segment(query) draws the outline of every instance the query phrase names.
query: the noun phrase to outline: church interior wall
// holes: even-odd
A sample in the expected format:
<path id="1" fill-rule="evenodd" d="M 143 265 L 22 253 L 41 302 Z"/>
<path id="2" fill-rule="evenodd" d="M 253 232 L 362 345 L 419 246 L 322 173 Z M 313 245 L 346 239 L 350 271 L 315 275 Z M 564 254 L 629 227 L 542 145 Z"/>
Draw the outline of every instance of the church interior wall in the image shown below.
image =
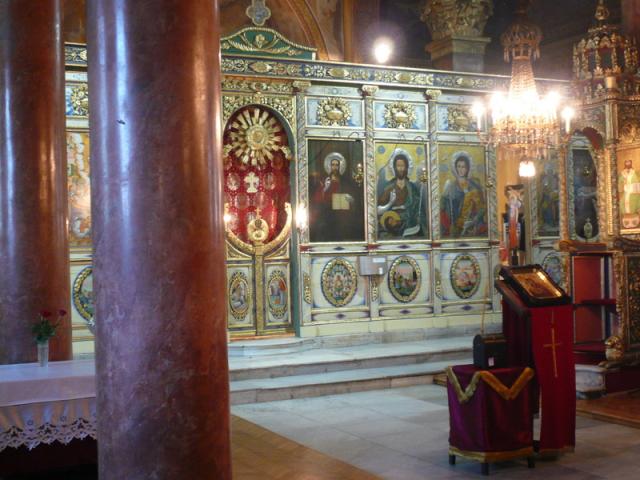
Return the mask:
<path id="1" fill-rule="evenodd" d="M 327 62 L 342 55 L 328 53 L 330 43 L 317 37 L 320 9 L 328 19 L 333 13 L 324 10 L 341 9 L 342 2 L 304 2 L 306 11 L 301 20 L 314 18 L 315 27 L 292 34 L 294 49 L 301 46 L 296 41 L 317 46 L 318 61 L 292 58 L 257 58 L 249 52 L 226 54 L 223 59 L 223 109 L 225 122 L 234 112 L 247 105 L 260 105 L 277 116 L 287 131 L 292 157 L 290 182 L 292 210 L 304 205 L 310 212 L 317 207 L 313 198 L 326 154 L 348 144 L 343 156 L 350 162 L 348 176 L 360 178 L 362 234 L 357 238 L 313 238 L 313 227 L 291 228 L 290 240 L 271 256 L 264 267 L 269 271 L 279 265 L 286 271 L 289 327 L 276 331 L 295 331 L 299 336 L 425 331 L 429 335 L 476 332 L 481 322 L 497 329 L 501 301 L 492 284 L 502 261 L 504 185 L 516 180 L 514 172 L 505 170 L 508 163 L 499 153 L 481 143 L 470 105 L 494 89 L 507 86 L 508 77 Z M 88 200 L 89 126 L 87 104 L 86 53 L 81 46 L 69 44 L 67 48 L 67 129 L 70 177 L 71 278 L 75 351 L 80 355 L 92 351 L 92 277 L 91 278 L 90 210 Z M 567 278 L 567 257 L 554 249 L 560 234 L 543 223 L 549 221 L 537 212 L 558 213 L 557 196 L 548 195 L 554 184 L 543 179 L 558 175 L 560 166 L 552 161 L 538 164 L 539 171 L 554 167 L 530 186 L 528 206 L 532 211 L 530 229 L 531 261 L 542 264 L 562 286 Z M 408 220 L 392 210 L 378 214 L 384 183 L 394 179 L 393 152 L 402 151 L 410 157 L 408 179 L 419 198 L 414 223 L 402 223 Z M 229 260 L 228 281 L 238 271 L 247 278 L 247 285 L 256 285 L 251 257 L 237 253 Z M 456 223 L 457 218 L 444 219 L 457 191 L 475 217 Z M 361 274 L 361 258 L 366 257 L 385 265 L 383 275 Z M 68 38 L 82 41 L 83 22 L 67 20 Z M 456 171 L 457 157 L 467 157 L 466 181 L 460 183 Z M 222 2 L 223 18 L 249 2 Z M 336 278 L 342 283 L 341 273 L 350 275 L 346 291 L 335 291 Z M 541 81 L 542 88 L 566 88 L 566 83 Z M 570 155 L 566 173 L 572 183 L 573 155 Z M 275 25 L 285 8 L 273 8 Z M 589 142 L 581 141 L 575 148 L 589 151 Z M 570 230 L 575 232 L 575 217 L 570 208 Z M 84 2 L 77 0 L 68 3 L 78 8 Z M 241 334 L 251 334 L 251 329 L 237 330 Z M 232 30 L 237 27 L 225 22 L 225 28 Z M 241 319 L 252 326 L 254 318 Z M 317 152 L 327 148 L 323 159 Z"/>
<path id="2" fill-rule="evenodd" d="M 479 75 L 443 74 L 437 79 L 430 71 L 370 68 L 370 72 L 325 62 L 264 60 L 231 56 L 224 60 L 223 105 L 225 118 L 246 104 L 270 107 L 290 130 L 290 145 L 295 154 L 291 165 L 294 208 L 304 203 L 312 210 L 312 166 L 324 160 L 310 157 L 310 145 L 326 146 L 330 154 L 338 143 L 349 145 L 348 154 L 358 150 L 358 161 L 349 172 L 353 177 L 361 168 L 364 230 L 358 240 L 325 242 L 310 238 L 310 229 L 292 229 L 295 262 L 289 262 L 291 297 L 299 314 L 292 324 L 300 336 L 422 331 L 430 335 L 476 332 L 481 322 L 497 327 L 499 300 L 492 284 L 499 265 L 500 226 L 497 217 L 496 156 L 479 141 L 470 109 L 472 102 L 503 78 Z M 86 274 L 91 265 L 90 245 L 81 236 L 88 211 L 86 177 L 88 142 L 88 113 L 83 99 L 86 95 L 86 73 L 69 61 L 67 76 L 67 117 L 70 163 L 70 189 L 75 215 L 71 214 L 72 266 L 74 340 L 77 354 L 91 351 L 91 276 Z M 390 158 L 397 150 L 409 155 L 410 170 L 409 179 L 415 186 L 425 218 L 403 230 L 385 229 L 378 212 L 381 182 L 394 176 Z M 475 199 L 483 213 L 473 222 L 443 228 L 443 192 L 455 183 L 453 158 L 462 154 L 470 156 L 470 184 L 477 185 Z M 360 274 L 360 257 L 379 258 L 386 270 L 382 276 Z M 241 270 L 253 285 L 249 258 L 230 260 L 228 279 Z M 341 272 L 352 273 L 348 292 L 335 291 L 335 277 Z M 367 72 L 381 80 L 366 82 L 347 79 Z M 294 74 L 270 77 L 261 72 L 285 68 Z M 67 59 L 75 58 L 83 62 L 81 47 L 72 47 Z M 342 117 L 325 118 L 330 109 L 342 111 Z M 437 81 L 454 87 L 430 88 Z M 304 79 L 299 72 L 312 72 Z"/>

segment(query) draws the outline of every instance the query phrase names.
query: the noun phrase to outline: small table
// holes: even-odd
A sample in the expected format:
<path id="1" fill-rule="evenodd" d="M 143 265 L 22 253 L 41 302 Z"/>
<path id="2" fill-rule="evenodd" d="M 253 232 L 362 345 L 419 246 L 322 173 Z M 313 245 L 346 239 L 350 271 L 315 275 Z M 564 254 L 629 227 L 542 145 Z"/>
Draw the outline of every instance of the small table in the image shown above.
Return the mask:
<path id="1" fill-rule="evenodd" d="M 480 461 L 483 475 L 488 475 L 490 462 L 503 461 L 527 456 L 529 469 L 534 467 L 533 452 L 533 438 L 534 390 L 531 380 L 535 374 L 531 368 L 524 367 L 501 368 L 489 370 L 481 370 L 472 365 L 461 365 L 447 368 L 447 384 L 450 419 L 449 454 L 449 463 L 453 465 L 457 456 Z"/>
<path id="2" fill-rule="evenodd" d="M 95 370 L 94 359 L 56 362 L 51 362 L 44 368 L 35 363 L 0 365 L 0 470 L 13 469 L 18 473 L 29 471 L 31 464 L 39 463 L 42 458 L 58 465 L 63 465 L 65 452 L 62 445 L 72 445 L 74 451 L 69 451 L 69 461 L 77 461 L 80 457 L 91 460 L 95 455 L 96 423 Z M 48 455 L 41 454 L 47 451 L 54 452 Z M 83 455 L 78 454 L 78 445 Z"/>

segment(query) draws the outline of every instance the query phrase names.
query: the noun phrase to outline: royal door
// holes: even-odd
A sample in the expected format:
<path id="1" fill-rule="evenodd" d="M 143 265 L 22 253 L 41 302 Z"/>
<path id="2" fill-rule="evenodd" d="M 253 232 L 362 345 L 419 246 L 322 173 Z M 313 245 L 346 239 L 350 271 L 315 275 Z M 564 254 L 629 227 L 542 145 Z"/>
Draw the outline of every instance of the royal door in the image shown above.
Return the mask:
<path id="1" fill-rule="evenodd" d="M 290 184 L 290 168 L 291 154 L 287 132 L 282 123 L 273 111 L 263 105 L 250 105 L 239 109 L 227 121 L 224 133 L 224 169 L 225 221 L 227 237 L 227 272 L 228 327 L 232 335 L 264 335 L 291 331 L 290 244 L 291 229 Z"/>

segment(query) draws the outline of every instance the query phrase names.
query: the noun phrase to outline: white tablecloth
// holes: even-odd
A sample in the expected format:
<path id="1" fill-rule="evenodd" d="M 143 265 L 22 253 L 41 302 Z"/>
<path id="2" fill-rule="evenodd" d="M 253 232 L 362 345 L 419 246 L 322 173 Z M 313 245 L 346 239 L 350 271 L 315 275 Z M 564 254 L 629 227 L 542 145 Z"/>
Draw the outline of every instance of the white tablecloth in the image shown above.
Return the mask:
<path id="1" fill-rule="evenodd" d="M 46 367 L 41 367 L 37 364 L 0 365 L 0 452 L 8 447 L 27 446 L 30 450 L 41 443 L 49 444 L 56 440 L 66 444 L 75 438 L 82 439 L 88 436 L 96 439 L 95 360 L 78 360 L 76 361 L 52 362 Z"/>

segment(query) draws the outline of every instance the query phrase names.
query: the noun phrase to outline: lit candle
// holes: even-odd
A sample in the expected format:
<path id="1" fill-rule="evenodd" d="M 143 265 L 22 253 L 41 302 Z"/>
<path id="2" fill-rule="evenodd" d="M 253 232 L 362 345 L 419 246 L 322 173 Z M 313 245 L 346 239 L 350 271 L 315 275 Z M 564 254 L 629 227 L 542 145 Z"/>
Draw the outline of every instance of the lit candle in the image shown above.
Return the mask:
<path id="1" fill-rule="evenodd" d="M 475 102 L 473 105 L 472 109 L 472 113 L 475 114 L 476 118 L 477 130 L 481 130 L 482 128 L 482 117 L 484 112 L 484 108 L 482 104 L 479 102 Z"/>
<path id="2" fill-rule="evenodd" d="M 302 230 L 306 228 L 308 220 L 308 216 L 306 207 L 304 203 L 302 203 L 297 206 L 295 217 L 296 225 L 299 230 Z"/>
<path id="3" fill-rule="evenodd" d="M 574 109 L 568 106 L 564 108 L 562 112 L 562 116 L 565 121 L 565 132 L 569 134 L 571 127 L 571 121 L 574 115 Z"/>

